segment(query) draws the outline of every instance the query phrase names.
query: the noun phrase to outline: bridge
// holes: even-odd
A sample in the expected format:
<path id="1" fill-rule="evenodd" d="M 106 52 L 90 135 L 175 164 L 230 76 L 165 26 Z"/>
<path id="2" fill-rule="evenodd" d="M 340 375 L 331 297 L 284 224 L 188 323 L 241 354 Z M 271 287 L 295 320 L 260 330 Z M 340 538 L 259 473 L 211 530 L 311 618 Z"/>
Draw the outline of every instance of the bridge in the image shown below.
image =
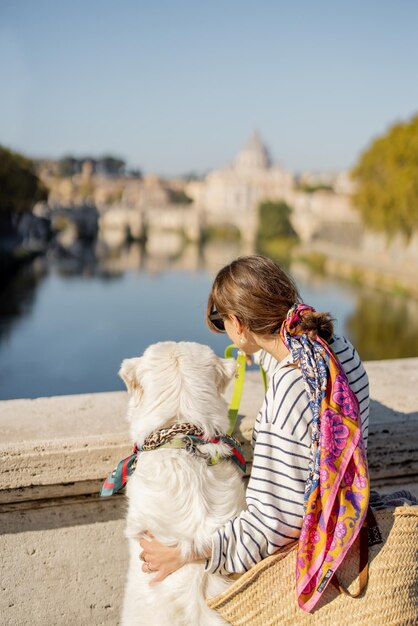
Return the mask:
<path id="1" fill-rule="evenodd" d="M 100 236 L 107 240 L 122 243 L 127 237 L 135 240 L 152 239 L 154 234 L 164 232 L 174 232 L 182 234 L 187 241 L 198 242 L 203 239 L 209 227 L 227 227 L 237 229 L 243 242 L 254 242 L 257 230 L 257 211 L 242 215 L 232 216 L 220 213 L 212 213 L 192 203 L 187 205 L 175 204 L 168 204 L 163 206 L 137 207 L 121 204 L 99 207 L 99 226 Z"/>

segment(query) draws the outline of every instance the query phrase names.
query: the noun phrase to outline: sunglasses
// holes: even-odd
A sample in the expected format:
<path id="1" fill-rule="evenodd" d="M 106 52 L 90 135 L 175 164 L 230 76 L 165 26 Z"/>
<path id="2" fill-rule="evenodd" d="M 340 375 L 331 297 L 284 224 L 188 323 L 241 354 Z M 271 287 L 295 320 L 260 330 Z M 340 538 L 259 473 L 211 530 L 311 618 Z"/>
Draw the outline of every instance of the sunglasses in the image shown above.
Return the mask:
<path id="1" fill-rule="evenodd" d="M 213 308 L 209 316 L 209 319 L 215 328 L 221 332 L 225 332 L 225 328 L 223 319 L 215 308 Z"/>

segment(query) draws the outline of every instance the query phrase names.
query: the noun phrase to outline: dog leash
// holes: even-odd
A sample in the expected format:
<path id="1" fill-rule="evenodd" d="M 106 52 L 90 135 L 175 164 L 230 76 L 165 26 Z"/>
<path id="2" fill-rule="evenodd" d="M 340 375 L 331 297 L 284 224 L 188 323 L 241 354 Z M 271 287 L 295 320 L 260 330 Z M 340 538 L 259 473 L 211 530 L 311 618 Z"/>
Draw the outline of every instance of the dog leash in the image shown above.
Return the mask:
<path id="1" fill-rule="evenodd" d="M 244 384 L 247 361 L 246 354 L 238 348 L 237 344 L 231 344 L 225 349 L 224 358 L 234 358 L 233 351 L 234 349 L 238 349 L 236 358 L 235 358 L 237 370 L 236 370 L 234 386 L 228 412 L 229 422 L 229 428 L 226 435 L 232 435 L 235 428 L 242 396 Z M 266 373 L 261 364 L 259 366 L 263 382 L 265 393 L 267 390 L 267 378 Z"/>

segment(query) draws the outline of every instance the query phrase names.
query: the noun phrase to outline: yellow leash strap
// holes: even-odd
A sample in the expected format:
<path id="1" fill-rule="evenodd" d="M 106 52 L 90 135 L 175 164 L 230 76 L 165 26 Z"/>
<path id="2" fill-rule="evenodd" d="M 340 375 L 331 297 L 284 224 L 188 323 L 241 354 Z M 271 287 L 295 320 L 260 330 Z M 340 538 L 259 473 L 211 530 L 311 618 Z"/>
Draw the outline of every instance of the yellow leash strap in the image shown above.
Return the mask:
<path id="1" fill-rule="evenodd" d="M 243 390 L 246 367 L 246 356 L 235 344 L 231 344 L 225 349 L 224 358 L 234 358 L 233 351 L 234 349 L 238 349 L 236 359 L 237 368 L 235 376 L 235 381 L 229 408 L 228 412 L 229 422 L 229 428 L 226 435 L 232 435 L 235 428 Z M 263 381 L 265 393 L 267 390 L 267 380 L 266 373 L 260 364 L 260 369 Z"/>
<path id="2" fill-rule="evenodd" d="M 265 372 L 264 368 L 260 365 L 259 366 L 262 377 L 264 388 L 265 394 L 267 391 L 268 385 L 266 372 Z"/>

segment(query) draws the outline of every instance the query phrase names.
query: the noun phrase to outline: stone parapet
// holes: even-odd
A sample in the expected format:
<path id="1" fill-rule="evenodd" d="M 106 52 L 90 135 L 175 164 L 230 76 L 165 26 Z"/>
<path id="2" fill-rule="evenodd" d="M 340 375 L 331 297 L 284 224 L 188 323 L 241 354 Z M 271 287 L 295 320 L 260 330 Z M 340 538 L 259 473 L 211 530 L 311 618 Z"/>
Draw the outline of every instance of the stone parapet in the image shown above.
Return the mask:
<path id="1" fill-rule="evenodd" d="M 98 492 L 102 481 L 121 458 L 129 454 L 132 446 L 125 417 L 127 395 L 124 391 L 45 398 L 0 401 L 0 547 L 2 558 L 0 597 L 0 616 L 10 626 L 52 624 L 91 625 L 117 625 L 127 564 L 127 547 L 123 536 L 124 498 L 99 499 Z M 406 486 L 418 494 L 418 359 L 367 362 L 372 398 L 369 437 L 369 460 L 373 486 L 383 490 Z M 246 458 L 251 456 L 250 438 L 253 424 L 263 397 L 262 383 L 258 372 L 248 372 L 236 435 L 243 441 Z"/>

